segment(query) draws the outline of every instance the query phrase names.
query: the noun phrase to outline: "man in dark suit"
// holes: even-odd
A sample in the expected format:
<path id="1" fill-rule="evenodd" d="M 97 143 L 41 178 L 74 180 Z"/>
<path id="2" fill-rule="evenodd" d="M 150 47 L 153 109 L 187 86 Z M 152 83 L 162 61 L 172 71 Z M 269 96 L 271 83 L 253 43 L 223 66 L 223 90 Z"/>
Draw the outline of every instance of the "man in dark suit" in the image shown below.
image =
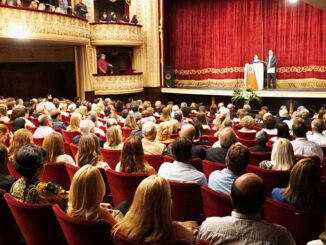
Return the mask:
<path id="1" fill-rule="evenodd" d="M 50 115 L 52 119 L 52 128 L 55 129 L 61 129 L 66 130 L 66 126 L 62 120 L 60 110 L 56 109 L 50 112 Z"/>
<path id="2" fill-rule="evenodd" d="M 266 57 L 265 62 L 264 62 L 267 67 L 267 86 L 265 87 L 269 88 L 270 87 L 275 89 L 276 87 L 276 80 L 277 56 L 274 55 L 273 50 L 269 50 L 269 55 Z M 272 80 L 272 84 L 270 84 L 270 80 Z"/>
<path id="3" fill-rule="evenodd" d="M 268 137 L 267 133 L 265 131 L 261 130 L 262 131 L 257 132 L 255 138 L 255 142 L 256 140 L 257 145 L 249 148 L 249 151 L 252 152 L 258 152 L 262 153 L 266 152 L 270 152 L 273 150 L 269 147 L 267 147 Z"/>
<path id="4" fill-rule="evenodd" d="M 223 129 L 219 135 L 219 140 L 221 147 L 213 148 L 207 150 L 205 159 L 213 162 L 220 163 L 225 163 L 225 158 L 229 149 L 236 141 L 236 136 L 234 132 L 231 127 L 226 127 L 228 128 Z"/>

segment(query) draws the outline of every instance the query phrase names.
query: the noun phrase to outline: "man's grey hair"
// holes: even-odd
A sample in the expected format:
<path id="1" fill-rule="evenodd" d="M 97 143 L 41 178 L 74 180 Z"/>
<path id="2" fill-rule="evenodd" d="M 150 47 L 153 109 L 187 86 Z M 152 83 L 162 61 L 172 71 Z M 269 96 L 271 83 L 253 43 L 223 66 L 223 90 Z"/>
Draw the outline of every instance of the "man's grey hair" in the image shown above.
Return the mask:
<path id="1" fill-rule="evenodd" d="M 308 119 L 309 117 L 309 110 L 308 110 L 305 108 L 300 111 L 301 113 L 301 117 L 304 119 Z"/>
<path id="2" fill-rule="evenodd" d="M 251 110 L 251 106 L 249 104 L 245 104 L 243 107 L 244 110 L 248 112 L 252 111 Z"/>
<path id="3" fill-rule="evenodd" d="M 37 105 L 36 110 L 37 113 L 42 113 L 45 108 L 45 107 L 44 103 L 41 103 Z"/>
<path id="4" fill-rule="evenodd" d="M 106 127 L 109 128 L 113 126 L 117 126 L 118 124 L 116 119 L 114 118 L 111 118 L 107 119 L 106 123 Z"/>
<path id="5" fill-rule="evenodd" d="M 182 102 L 180 105 L 180 108 L 187 107 L 187 103 L 186 102 Z"/>
<path id="6" fill-rule="evenodd" d="M 68 106 L 68 111 L 70 111 L 70 113 L 76 112 L 75 111 L 77 108 L 76 104 L 73 103 Z"/>
<path id="7" fill-rule="evenodd" d="M 257 144 L 262 144 L 260 145 L 266 144 L 268 140 L 268 136 L 266 132 L 262 130 L 260 131 L 258 131 L 255 136 L 255 140 Z"/>
<path id="8" fill-rule="evenodd" d="M 51 121 L 51 120 L 50 116 L 46 115 L 41 115 L 40 117 L 39 115 L 38 122 L 40 126 L 47 126 L 49 121 Z"/>
<path id="9" fill-rule="evenodd" d="M 142 133 L 145 138 L 151 136 L 157 131 L 156 124 L 154 122 L 148 121 L 150 122 L 146 122 L 142 127 Z"/>
<path id="10" fill-rule="evenodd" d="M 226 127 L 228 128 L 224 128 L 219 134 L 219 138 L 220 144 L 223 148 L 228 148 L 235 143 L 237 138 L 232 128 L 230 127 Z"/>
<path id="11" fill-rule="evenodd" d="M 86 120 L 82 120 L 80 123 L 80 131 L 82 135 L 85 135 L 90 133 L 93 128 L 94 130 L 95 125 L 91 120 L 87 119 Z"/>
<path id="12" fill-rule="evenodd" d="M 318 133 L 322 133 L 324 129 L 324 123 L 322 119 L 314 119 L 311 124 L 312 128 L 313 129 Z"/>

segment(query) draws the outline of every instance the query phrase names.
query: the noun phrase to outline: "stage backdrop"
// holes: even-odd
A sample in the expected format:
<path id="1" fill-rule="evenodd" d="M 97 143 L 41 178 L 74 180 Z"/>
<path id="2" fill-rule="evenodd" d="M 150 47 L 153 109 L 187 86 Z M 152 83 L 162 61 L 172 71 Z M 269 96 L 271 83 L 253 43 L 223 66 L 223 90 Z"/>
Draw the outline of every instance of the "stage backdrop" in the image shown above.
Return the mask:
<path id="1" fill-rule="evenodd" d="M 278 87 L 285 88 L 293 87 L 312 88 L 326 88 L 326 11 L 317 8 L 300 1 L 296 4 L 289 4 L 287 0 L 164 0 L 164 57 L 165 65 L 171 65 L 175 70 L 176 86 L 181 87 L 205 87 L 209 86 L 230 87 L 243 87 L 243 73 L 245 64 L 253 59 L 254 54 L 258 54 L 260 59 L 264 61 L 269 49 L 273 49 L 278 58 L 278 67 L 277 71 Z"/>

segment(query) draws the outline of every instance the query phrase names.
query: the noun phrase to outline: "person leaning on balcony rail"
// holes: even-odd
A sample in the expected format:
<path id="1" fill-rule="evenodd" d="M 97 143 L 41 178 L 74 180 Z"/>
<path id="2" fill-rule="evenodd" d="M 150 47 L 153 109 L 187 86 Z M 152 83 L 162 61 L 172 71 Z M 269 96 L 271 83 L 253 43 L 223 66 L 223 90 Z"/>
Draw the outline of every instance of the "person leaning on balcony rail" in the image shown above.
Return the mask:
<path id="1" fill-rule="evenodd" d="M 87 8 L 87 6 L 81 1 L 83 0 L 79 0 L 77 4 L 76 4 L 74 9 L 74 13 L 77 17 L 86 18 L 86 14 L 88 13 Z"/>
<path id="2" fill-rule="evenodd" d="M 2 0 L 1 3 L 1 5 L 7 5 L 11 6 L 22 7 L 21 0 Z"/>

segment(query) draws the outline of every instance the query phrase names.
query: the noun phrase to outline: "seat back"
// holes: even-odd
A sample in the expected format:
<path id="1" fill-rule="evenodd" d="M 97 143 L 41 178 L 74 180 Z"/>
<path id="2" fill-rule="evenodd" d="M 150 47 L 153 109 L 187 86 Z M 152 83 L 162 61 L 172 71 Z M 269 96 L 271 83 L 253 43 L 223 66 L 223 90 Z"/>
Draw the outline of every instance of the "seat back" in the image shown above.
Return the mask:
<path id="1" fill-rule="evenodd" d="M 163 156 L 164 162 L 171 162 L 171 164 L 174 160 L 174 158 L 173 157 L 168 155 L 165 155 Z"/>
<path id="2" fill-rule="evenodd" d="M 208 128 L 206 128 L 203 130 L 204 132 L 203 136 L 204 135 L 208 135 L 206 136 L 210 135 L 210 129 Z"/>
<path id="3" fill-rule="evenodd" d="M 219 140 L 219 138 L 213 135 L 210 135 L 208 139 L 209 143 L 212 145 Z"/>
<path id="4" fill-rule="evenodd" d="M 72 157 L 73 157 L 72 150 L 71 152 L 70 144 L 65 142 L 64 143 L 64 150 L 65 154 L 70 155 Z"/>
<path id="5" fill-rule="evenodd" d="M 155 245 L 185 245 L 190 244 L 187 242 L 182 240 L 168 241 L 159 242 L 151 243 L 146 243 L 138 242 L 130 240 L 124 236 L 119 232 L 118 231 L 114 237 L 114 241 L 115 245 Z"/>
<path id="6" fill-rule="evenodd" d="M 235 130 L 236 135 L 240 138 L 250 140 L 254 140 L 255 138 L 256 132 L 243 132 Z"/>
<path id="7" fill-rule="evenodd" d="M 12 162 L 8 160 L 7 163 L 7 168 L 9 172 L 9 174 L 13 177 L 17 179 L 21 178 L 22 176 L 17 172 L 16 171 L 14 167 Z"/>
<path id="8" fill-rule="evenodd" d="M 4 196 L 11 211 L 23 236 L 25 240 L 28 245 L 42 245 L 46 244 L 48 245 L 63 244 L 67 244 L 61 229 L 57 221 L 53 212 L 51 204 L 32 204 L 22 203 L 17 201 L 7 193 Z"/>
<path id="9" fill-rule="evenodd" d="M 37 128 L 38 127 L 34 127 L 32 126 L 26 125 L 26 128 L 33 134 L 34 134 Z"/>
<path id="10" fill-rule="evenodd" d="M 108 163 L 111 169 L 115 169 L 115 168 L 117 164 L 120 160 L 121 152 L 121 150 L 109 150 L 102 148 L 100 148 L 100 151 L 104 162 Z"/>
<path id="11" fill-rule="evenodd" d="M 206 186 L 202 186 L 201 189 L 201 194 L 203 203 L 203 207 L 204 211 L 206 217 L 210 217 L 217 216 L 222 217 L 231 215 L 231 213 L 233 209 L 230 196 L 222 193 L 217 192 L 213 190 Z"/>
<path id="12" fill-rule="evenodd" d="M 68 131 L 62 130 L 61 133 L 62 131 L 62 135 L 64 139 L 64 142 L 69 143 L 69 144 L 72 143 L 73 138 L 78 135 L 80 135 L 82 134 L 78 131 Z"/>
<path id="13" fill-rule="evenodd" d="M 309 156 L 295 155 L 294 159 L 294 163 L 296 163 L 301 160 L 305 158 L 309 158 L 315 162 L 316 164 L 320 165 L 320 158 L 317 156 Z"/>
<path id="14" fill-rule="evenodd" d="M 127 201 L 130 203 L 132 203 L 135 192 L 137 188 L 141 181 L 149 176 L 147 173 L 133 173 L 131 174 L 127 173 L 123 173 L 117 172 L 111 169 L 108 169 L 105 171 L 110 190 L 113 197 L 113 201 L 114 205 L 115 206 L 119 204 L 123 201 Z"/>
<path id="15" fill-rule="evenodd" d="M 45 138 L 33 138 L 33 140 L 34 144 L 42 147 L 44 139 Z"/>
<path id="16" fill-rule="evenodd" d="M 209 177 L 211 173 L 217 170 L 221 170 L 225 168 L 226 168 L 226 164 L 222 163 L 217 163 L 206 160 L 203 160 L 202 163 L 202 170 L 206 177 L 207 181 L 209 180 Z"/>
<path id="17" fill-rule="evenodd" d="M 76 155 L 78 151 L 78 145 L 76 145 L 72 143 L 70 143 L 70 148 L 74 159 L 76 159 Z"/>
<path id="18" fill-rule="evenodd" d="M 12 128 L 12 123 L 10 122 L 3 122 L 3 124 L 7 127 L 9 132 L 11 132 Z"/>
<path id="19" fill-rule="evenodd" d="M 247 168 L 247 172 L 252 173 L 254 173 L 262 178 L 263 181 L 266 186 L 267 190 L 267 195 L 270 196 L 273 189 L 277 187 L 286 187 L 288 184 L 290 176 L 290 170 L 286 171 L 276 170 L 272 170 L 260 168 L 260 167 L 249 164 Z"/>
<path id="20" fill-rule="evenodd" d="M 69 190 L 70 186 L 70 180 L 69 176 L 67 172 L 65 163 L 46 163 L 45 166 L 43 174 L 40 176 L 40 180 L 44 182 L 54 182 L 60 185 L 60 186 L 66 190 Z"/>
<path id="21" fill-rule="evenodd" d="M 62 120 L 65 124 L 69 125 L 70 123 L 70 117 L 63 115 L 62 116 Z"/>
<path id="22" fill-rule="evenodd" d="M 107 221 L 103 220 L 83 220 L 74 218 L 68 215 L 60 209 L 59 205 L 55 205 L 53 208 L 54 213 L 60 225 L 66 239 L 69 245 L 78 245 L 101 244 L 105 244 L 109 245 L 113 243 L 110 232 L 111 226 Z"/>
<path id="23" fill-rule="evenodd" d="M 24 240 L 22 235 L 10 210 L 5 200 L 4 195 L 7 192 L 1 189 L 0 190 L 0 211 L 1 215 L 0 224 L 0 244 L 7 245 L 22 245 L 24 244 Z"/>
<path id="24" fill-rule="evenodd" d="M 287 228 L 291 233 L 296 241 L 297 245 L 305 245 L 309 241 L 316 239 L 323 230 L 324 232 L 324 225 L 325 211 L 305 211 L 299 210 L 292 206 L 281 203 L 271 199 L 267 199 L 264 210 L 264 214 L 265 220 L 271 223 L 278 224 L 283 226 Z"/>
<path id="25" fill-rule="evenodd" d="M 171 189 L 172 203 L 172 208 L 171 212 L 173 220 L 182 221 L 196 220 L 199 225 L 204 219 L 202 202 L 200 190 L 200 185 L 196 183 L 184 183 L 169 181 Z"/>
<path id="26" fill-rule="evenodd" d="M 249 148 L 254 146 L 256 145 L 256 141 L 254 140 L 250 140 L 239 138 L 237 138 L 237 142 L 239 142 L 245 146 Z"/>
<path id="27" fill-rule="evenodd" d="M 122 127 L 121 130 L 122 135 L 123 139 L 127 139 L 130 135 L 131 131 L 135 130 L 134 129 L 126 128 Z"/>
<path id="28" fill-rule="evenodd" d="M 160 167 L 164 161 L 163 156 L 161 155 L 144 155 L 145 159 L 148 163 L 149 164 L 158 172 L 158 171 Z"/>
<path id="29" fill-rule="evenodd" d="M 73 166 L 75 165 L 69 164 L 68 163 L 64 165 L 66 165 L 66 170 L 70 180 L 71 182 L 74 175 L 79 169 L 79 167 L 77 166 Z"/>
<path id="30" fill-rule="evenodd" d="M 259 163 L 265 160 L 270 160 L 271 158 L 271 152 L 250 152 L 250 158 L 249 163 L 256 166 L 259 166 Z"/>

